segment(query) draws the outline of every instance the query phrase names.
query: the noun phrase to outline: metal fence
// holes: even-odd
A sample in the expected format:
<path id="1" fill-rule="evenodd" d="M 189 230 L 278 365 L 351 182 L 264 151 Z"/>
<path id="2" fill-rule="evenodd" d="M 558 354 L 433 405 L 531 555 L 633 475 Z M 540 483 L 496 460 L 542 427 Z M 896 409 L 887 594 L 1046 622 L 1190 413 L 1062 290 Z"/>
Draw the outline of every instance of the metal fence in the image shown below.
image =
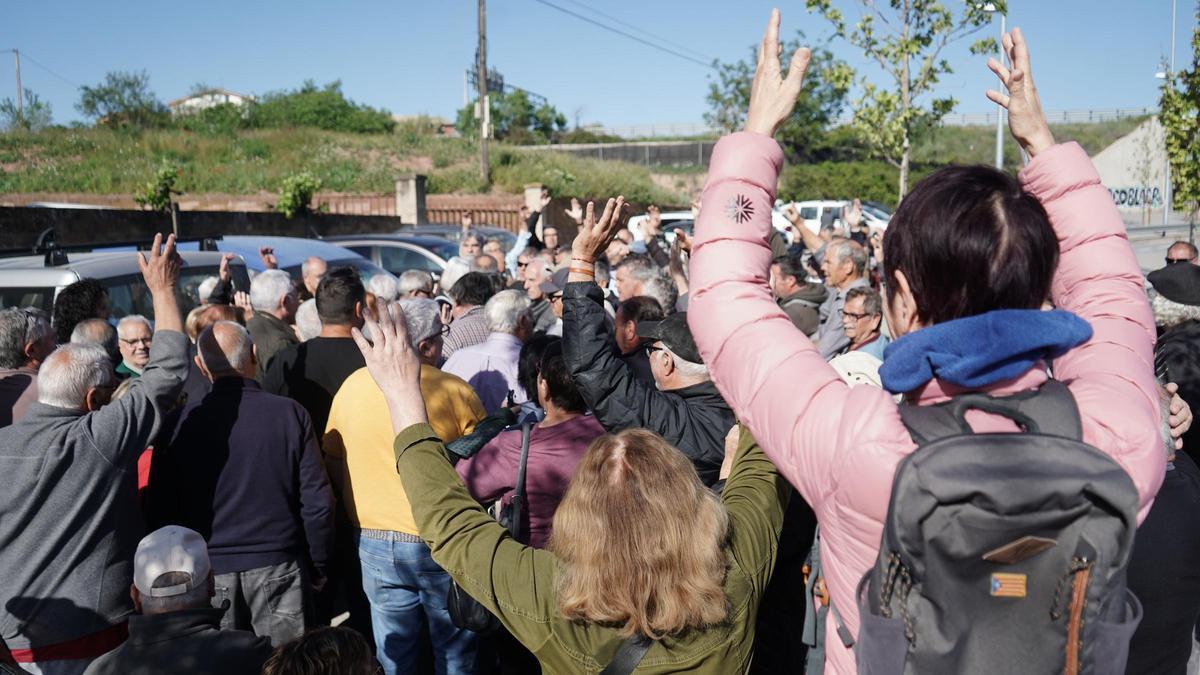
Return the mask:
<path id="1" fill-rule="evenodd" d="M 613 161 L 622 161 L 650 166 L 684 166 L 707 165 L 716 141 L 644 141 L 640 142 L 592 144 L 561 144 L 538 146 L 529 146 L 531 150 L 560 152 L 582 157 Z"/>

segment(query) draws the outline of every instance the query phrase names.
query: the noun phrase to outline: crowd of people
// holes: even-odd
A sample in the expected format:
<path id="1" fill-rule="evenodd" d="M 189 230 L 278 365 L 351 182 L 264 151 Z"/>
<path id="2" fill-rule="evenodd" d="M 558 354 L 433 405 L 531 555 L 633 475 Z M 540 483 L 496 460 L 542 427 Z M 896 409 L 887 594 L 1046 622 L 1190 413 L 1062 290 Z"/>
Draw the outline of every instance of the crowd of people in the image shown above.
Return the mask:
<path id="1" fill-rule="evenodd" d="M 50 314 L 31 308 L 0 309 L 0 672 L 54 675 L 184 673 L 345 674 L 931 672 L 1184 673 L 1200 613 L 1200 585 L 1190 567 L 1200 549 L 1200 447 L 1189 427 L 1200 398 L 1200 267 L 1194 244 L 1172 244 L 1163 268 L 1142 277 L 1114 204 L 1079 145 L 1055 142 L 1042 114 L 1021 32 L 1003 36 L 1011 66 L 988 62 L 1004 86 L 987 96 L 1008 110 L 1010 130 L 1031 161 L 1016 177 L 985 167 L 945 168 L 914 185 L 884 231 L 867 227 L 857 200 L 815 233 L 788 207 L 786 232 L 770 222 L 782 152 L 771 136 L 793 110 L 810 55 L 802 49 L 781 69 L 776 11 L 761 44 L 745 130 L 719 141 L 692 231 L 666 229 L 656 208 L 632 231 L 624 198 L 570 205 L 571 241 L 548 222 L 549 194 L 524 219 L 515 247 L 477 235 L 465 216 L 458 254 L 437 279 L 422 270 L 369 278 L 311 257 L 294 280 L 262 249 L 265 270 L 237 289 L 225 261 L 183 317 L 174 237 L 158 238 L 137 257 L 154 315 L 111 317 L 104 285 L 85 279 L 60 291 Z"/>

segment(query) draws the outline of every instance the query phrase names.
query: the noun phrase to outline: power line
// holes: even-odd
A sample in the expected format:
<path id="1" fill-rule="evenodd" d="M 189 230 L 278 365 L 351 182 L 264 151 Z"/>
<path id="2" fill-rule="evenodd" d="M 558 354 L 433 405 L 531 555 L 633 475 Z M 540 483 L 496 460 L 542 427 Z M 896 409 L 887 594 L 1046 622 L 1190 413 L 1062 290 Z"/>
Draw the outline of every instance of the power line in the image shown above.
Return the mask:
<path id="1" fill-rule="evenodd" d="M 31 56 L 30 56 L 28 52 L 21 50 L 21 55 L 22 59 L 28 61 L 47 73 L 72 86 L 78 88 L 80 85 L 59 74 L 53 70 L 42 64 Z M 2 50 L 5 51 L 16 51 L 14 50 Z"/>
<path id="2" fill-rule="evenodd" d="M 654 43 L 646 41 L 642 38 L 624 31 L 617 29 L 568 9 L 544 0 L 536 0 L 534 1 L 608 31 L 633 40 L 644 46 L 658 50 L 707 68 L 713 67 L 711 63 L 707 63 L 696 58 Z"/>
<path id="3" fill-rule="evenodd" d="M 636 25 L 630 23 L 594 8 L 584 3 L 577 0 L 566 0 L 566 2 L 582 8 L 592 13 L 600 16 L 643 34 L 647 37 L 670 45 L 693 55 L 710 63 L 715 60 L 687 46 L 668 39 L 650 32 Z"/>

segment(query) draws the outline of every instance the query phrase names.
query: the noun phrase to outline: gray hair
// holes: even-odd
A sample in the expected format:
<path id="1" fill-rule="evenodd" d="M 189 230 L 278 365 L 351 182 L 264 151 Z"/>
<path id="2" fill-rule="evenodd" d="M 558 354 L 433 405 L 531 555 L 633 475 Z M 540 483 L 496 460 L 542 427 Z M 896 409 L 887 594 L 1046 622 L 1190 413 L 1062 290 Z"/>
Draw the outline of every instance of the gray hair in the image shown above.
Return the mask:
<path id="1" fill-rule="evenodd" d="M 396 277 L 389 273 L 382 273 L 371 276 L 366 289 L 375 296 L 378 301 L 389 302 L 396 300 L 400 294 L 400 286 L 399 281 Z"/>
<path id="2" fill-rule="evenodd" d="M 300 304 L 295 317 L 295 323 L 297 332 L 302 342 L 318 337 L 322 329 L 322 324 L 317 310 L 315 298 L 311 298 Z"/>
<path id="3" fill-rule="evenodd" d="M 611 267 L 608 261 L 602 257 L 598 257 L 594 263 L 594 272 L 597 283 L 603 288 L 607 286 L 611 278 Z"/>
<path id="4" fill-rule="evenodd" d="M 219 280 L 217 276 L 209 276 L 200 283 L 197 288 L 197 294 L 200 304 L 207 304 L 209 299 Z"/>
<path id="5" fill-rule="evenodd" d="M 207 578 L 201 580 L 190 590 L 183 594 L 165 597 L 157 597 L 147 594 L 139 594 L 142 613 L 147 615 L 160 614 L 177 611 L 210 607 L 211 603 Z M 154 580 L 152 587 L 157 588 L 196 581 L 186 572 L 166 572 Z"/>
<path id="6" fill-rule="evenodd" d="M 827 244 L 826 256 L 832 255 L 835 263 L 839 263 L 847 258 L 851 260 L 857 273 L 861 275 L 865 273 L 868 257 L 866 248 L 850 239 L 835 239 Z"/>
<path id="7" fill-rule="evenodd" d="M 111 383 L 114 378 L 110 356 L 100 346 L 92 344 L 67 344 L 59 347 L 40 367 L 37 384 L 39 403 L 51 406 L 76 410 L 83 408 L 87 393 L 90 389 Z"/>
<path id="8" fill-rule="evenodd" d="M 309 277 L 314 261 L 319 260 L 324 263 L 326 262 L 324 259 L 318 256 L 310 256 L 304 260 L 301 265 L 301 275 L 304 277 Z"/>
<path id="9" fill-rule="evenodd" d="M 846 292 L 845 301 L 847 303 L 856 298 L 863 297 L 863 312 L 872 316 L 882 316 L 882 299 L 880 293 L 869 287 L 855 287 Z"/>
<path id="10" fill-rule="evenodd" d="M 117 344 L 117 334 L 115 329 L 108 321 L 98 318 L 93 318 L 79 322 L 73 330 L 70 339 L 71 344 L 88 344 L 97 345 L 103 348 L 115 358 L 118 353 Z"/>
<path id="11" fill-rule="evenodd" d="M 623 259 L 617 266 L 618 270 L 623 269 L 635 279 L 643 283 L 647 283 L 656 276 L 662 274 L 654 263 L 652 259 L 646 255 L 630 254 Z"/>
<path id="12" fill-rule="evenodd" d="M 218 321 L 203 331 L 197 338 L 197 349 L 201 360 L 207 370 L 213 375 L 244 371 L 253 358 L 253 343 L 250 335 L 246 328 L 237 323 L 228 321 Z M 234 341 L 230 345 L 222 346 L 215 335 L 215 329 L 219 326 L 226 326 L 234 333 Z"/>
<path id="13" fill-rule="evenodd" d="M 417 290 L 424 290 L 430 293 L 433 291 L 433 279 L 430 273 L 422 270 L 407 270 L 400 275 L 398 281 L 398 293 L 400 297 L 406 296 Z"/>
<path id="14" fill-rule="evenodd" d="M 675 367 L 679 372 L 681 376 L 691 379 L 702 380 L 706 380 L 710 379 L 710 375 L 709 370 L 705 364 L 687 361 L 672 351 L 664 344 L 662 350 L 673 359 Z"/>
<path id="15" fill-rule="evenodd" d="M 122 334 L 125 327 L 130 324 L 137 323 L 141 323 L 146 327 L 148 331 L 152 332 L 153 330 L 151 323 L 147 318 L 141 315 L 131 314 L 120 319 L 116 328 L 118 335 Z"/>
<path id="16" fill-rule="evenodd" d="M 484 243 L 484 238 L 477 233 L 470 232 L 462 236 L 460 243 L 464 243 L 469 240 L 474 240 L 476 244 L 482 247 Z"/>
<path id="17" fill-rule="evenodd" d="M 484 312 L 489 331 L 494 332 L 511 334 L 516 332 L 522 317 L 530 317 L 530 307 L 532 303 L 527 294 L 519 290 L 512 289 L 501 291 L 488 300 L 484 308 Z"/>
<path id="18" fill-rule="evenodd" d="M 451 288 L 460 278 L 471 271 L 471 263 L 459 256 L 455 256 L 447 261 L 446 266 L 441 275 L 439 282 L 440 287 L 444 290 Z"/>
<path id="19" fill-rule="evenodd" d="M 49 316 L 46 312 L 36 308 L 12 308 L 0 310 L 0 368 L 18 368 L 25 365 L 28 360 L 25 353 L 25 346 L 40 341 L 53 332 Z"/>
<path id="20" fill-rule="evenodd" d="M 669 315 L 675 312 L 678 299 L 678 290 L 673 281 L 660 273 L 656 273 L 643 283 L 643 294 L 656 300 L 663 309 L 664 313 Z"/>
<path id="21" fill-rule="evenodd" d="M 407 330 L 411 346 L 416 349 L 421 341 L 431 338 L 439 334 L 442 328 L 442 322 L 437 301 L 426 298 L 406 298 L 398 301 L 404 313 Z"/>
<path id="22" fill-rule="evenodd" d="M 1191 305 L 1179 303 L 1169 299 L 1157 292 L 1152 299 L 1152 307 L 1155 319 L 1156 325 L 1166 328 L 1170 328 L 1190 320 L 1200 320 L 1200 305 Z"/>
<path id="23" fill-rule="evenodd" d="M 250 297 L 252 308 L 257 311 L 266 312 L 276 311 L 282 306 L 283 298 L 293 290 L 293 283 L 289 273 L 276 269 L 262 271 L 251 281 Z"/>

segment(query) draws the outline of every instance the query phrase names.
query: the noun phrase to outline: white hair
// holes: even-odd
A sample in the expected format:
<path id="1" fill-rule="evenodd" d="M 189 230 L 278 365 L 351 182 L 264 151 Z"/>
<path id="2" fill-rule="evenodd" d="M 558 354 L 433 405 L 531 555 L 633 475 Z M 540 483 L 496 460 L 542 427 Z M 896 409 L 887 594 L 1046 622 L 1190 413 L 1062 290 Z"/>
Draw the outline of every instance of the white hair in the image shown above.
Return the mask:
<path id="1" fill-rule="evenodd" d="M 424 290 L 432 294 L 433 288 L 433 279 L 431 273 L 421 270 L 407 270 L 400 275 L 398 279 L 398 295 L 401 297 L 409 295 L 413 292 L 419 290 Z"/>
<path id="2" fill-rule="evenodd" d="M 651 297 L 657 301 L 665 314 L 673 314 L 676 310 L 678 299 L 678 289 L 673 280 L 661 274 L 656 274 L 643 282 L 642 291 L 643 295 Z"/>
<path id="3" fill-rule="evenodd" d="M 399 305 L 403 309 L 410 343 L 415 350 L 420 342 L 435 336 L 441 332 L 442 324 L 438 303 L 434 300 L 426 298 L 406 298 L 399 301 Z"/>
<path id="4" fill-rule="evenodd" d="M 489 331 L 501 333 L 515 333 L 522 317 L 530 317 L 531 301 L 527 294 L 519 290 L 512 289 L 501 291 L 488 300 L 485 305 L 484 312 Z"/>
<path id="5" fill-rule="evenodd" d="M 322 324 L 317 310 L 315 298 L 311 298 L 300 304 L 295 317 L 295 323 L 297 332 L 302 342 L 318 337 L 322 329 Z"/>
<path id="6" fill-rule="evenodd" d="M 664 345 L 662 350 L 673 359 L 676 370 L 678 370 L 681 376 L 689 379 L 704 380 L 710 379 L 710 375 L 709 370 L 705 364 L 692 362 L 684 359 L 672 351 Z"/>
<path id="7" fill-rule="evenodd" d="M 214 375 L 232 372 L 243 372 L 253 359 L 253 343 L 249 332 L 238 323 L 227 321 L 218 321 L 203 331 L 197 339 L 197 349 L 201 360 L 207 370 Z M 220 344 L 215 335 L 216 326 L 225 326 L 233 331 L 235 338 L 233 344 L 228 345 L 228 351 Z"/>
<path id="8" fill-rule="evenodd" d="M 382 273 L 371 276 L 366 289 L 375 296 L 378 301 L 389 302 L 396 300 L 400 296 L 399 283 L 397 278 L 389 273 Z"/>
<path id="9" fill-rule="evenodd" d="M 455 256 L 448 260 L 439 280 L 439 284 L 442 289 L 447 291 L 463 276 L 471 271 L 471 263 L 459 256 Z"/>
<path id="10" fill-rule="evenodd" d="M 31 307 L 21 309 L 14 307 L 0 310 L 0 368 L 19 368 L 27 362 L 25 346 L 36 343 L 53 334 L 50 318 L 43 310 Z"/>
<path id="11" fill-rule="evenodd" d="M 209 276 L 200 283 L 197 288 L 197 293 L 200 304 L 207 304 L 215 287 L 218 282 L 218 277 L 214 276 Z"/>
<path id="12" fill-rule="evenodd" d="M 276 270 L 266 270 L 258 274 L 251 283 L 250 296 L 251 304 L 254 310 L 264 312 L 270 312 L 275 311 L 281 307 L 285 296 L 293 290 L 293 281 L 286 271 Z"/>
<path id="13" fill-rule="evenodd" d="M 144 316 L 134 314 L 136 315 L 127 315 L 119 320 L 116 328 L 118 335 L 123 334 L 125 326 L 135 323 L 142 323 L 147 329 L 147 330 L 152 332 L 152 326 L 149 320 Z"/>
<path id="14" fill-rule="evenodd" d="M 61 346 L 47 358 L 40 368 L 37 382 L 39 403 L 51 406 L 76 410 L 83 408 L 87 393 L 91 389 L 111 382 L 114 378 L 110 356 L 102 347 L 92 344 L 69 344 Z"/>
<path id="15" fill-rule="evenodd" d="M 312 270 L 312 266 L 315 261 L 319 260 L 323 263 L 325 263 L 324 259 L 318 256 L 310 256 L 303 261 L 301 265 L 301 273 L 303 277 L 309 277 Z"/>

